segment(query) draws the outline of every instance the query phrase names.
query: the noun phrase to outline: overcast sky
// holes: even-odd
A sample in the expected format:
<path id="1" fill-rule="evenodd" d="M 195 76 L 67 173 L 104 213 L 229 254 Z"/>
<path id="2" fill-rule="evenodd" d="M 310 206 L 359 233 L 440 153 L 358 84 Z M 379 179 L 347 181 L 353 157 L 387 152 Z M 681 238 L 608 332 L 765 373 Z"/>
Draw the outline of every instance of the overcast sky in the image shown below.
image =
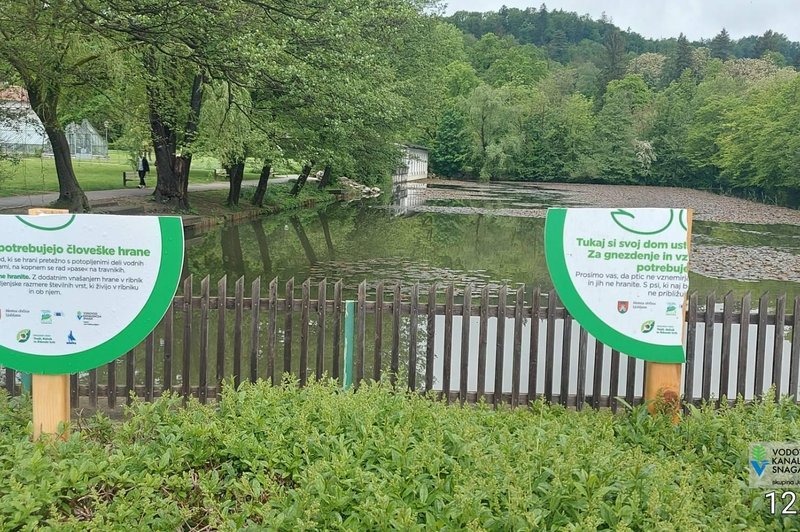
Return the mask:
<path id="1" fill-rule="evenodd" d="M 656 38 L 665 37 L 676 37 L 682 32 L 691 40 L 714 37 L 722 27 L 726 28 L 733 38 L 762 34 L 768 29 L 784 34 L 791 40 L 800 42 L 800 1 L 796 0 L 553 0 L 545 2 L 549 10 L 574 11 L 581 15 L 588 13 L 595 20 L 604 12 L 618 26 L 624 30 L 628 28 L 646 37 Z M 447 14 L 460 10 L 475 11 L 496 11 L 503 5 L 524 9 L 530 6 L 538 8 L 543 1 L 497 0 L 444 0 L 448 3 Z"/>

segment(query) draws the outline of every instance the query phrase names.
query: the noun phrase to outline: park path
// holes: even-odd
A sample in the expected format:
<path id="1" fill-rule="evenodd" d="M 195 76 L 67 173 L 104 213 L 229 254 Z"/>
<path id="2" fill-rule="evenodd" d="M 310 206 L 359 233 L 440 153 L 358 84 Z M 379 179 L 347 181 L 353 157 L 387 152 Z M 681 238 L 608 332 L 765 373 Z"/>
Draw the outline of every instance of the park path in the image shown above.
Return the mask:
<path id="1" fill-rule="evenodd" d="M 18 196 L 0 197 L 0 210 L 33 207 L 45 207 L 56 200 L 58 196 L 57 192 L 33 194 Z M 142 189 L 134 187 L 128 188 L 93 191 L 85 192 L 91 204 L 112 200 L 119 198 L 153 195 L 153 187 Z M 190 192 L 217 190 L 225 190 L 229 188 L 229 182 L 195 184 L 190 184 L 188 188 Z M 269 184 L 284 183 L 296 178 L 296 176 L 281 176 L 270 179 Z M 259 180 L 246 180 L 242 182 L 242 186 L 256 186 Z"/>

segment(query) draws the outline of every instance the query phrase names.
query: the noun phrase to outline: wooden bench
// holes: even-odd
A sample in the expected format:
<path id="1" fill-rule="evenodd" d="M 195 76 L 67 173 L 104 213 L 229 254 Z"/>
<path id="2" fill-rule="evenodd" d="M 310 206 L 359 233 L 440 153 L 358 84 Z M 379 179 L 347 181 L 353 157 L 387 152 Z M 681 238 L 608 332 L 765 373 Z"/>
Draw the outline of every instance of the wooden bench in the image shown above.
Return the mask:
<path id="1" fill-rule="evenodd" d="M 128 181 L 135 181 L 138 186 L 139 180 L 138 171 L 123 171 L 122 173 L 123 183 L 123 187 L 126 187 Z"/>
<path id="2" fill-rule="evenodd" d="M 225 180 L 229 179 L 229 176 L 227 170 L 223 168 L 219 169 L 215 169 L 213 172 L 213 177 L 214 179 Z"/>

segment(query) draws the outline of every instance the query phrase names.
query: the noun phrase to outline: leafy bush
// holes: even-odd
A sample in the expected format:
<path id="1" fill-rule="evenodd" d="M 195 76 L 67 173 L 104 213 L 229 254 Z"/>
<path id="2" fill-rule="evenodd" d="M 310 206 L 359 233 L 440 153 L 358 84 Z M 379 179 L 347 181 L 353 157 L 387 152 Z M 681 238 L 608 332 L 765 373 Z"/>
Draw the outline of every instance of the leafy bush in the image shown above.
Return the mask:
<path id="1" fill-rule="evenodd" d="M 538 403 L 529 408 L 493 410 L 485 405 L 459 408 L 378 385 L 365 385 L 356 393 L 339 391 L 334 383 L 317 383 L 301 389 L 294 381 L 278 386 L 244 384 L 238 392 L 227 386 L 220 403 L 204 406 L 193 401 L 184 409 L 179 398 L 167 398 L 151 404 L 135 402 L 120 423 L 98 416 L 81 422 L 68 441 L 30 442 L 29 402 L 0 396 L 0 529 L 30 529 L 44 525 L 63 530 L 106 529 L 145 530 L 270 528 L 288 530 L 319 529 L 354 529 L 599 530 L 773 530 L 797 528 L 799 522 L 769 517 L 762 491 L 747 489 L 747 448 L 752 440 L 798 440 L 800 408 L 789 402 L 737 406 L 716 412 L 710 409 L 696 410 L 675 427 L 666 418 L 649 416 L 643 407 L 615 416 L 606 411 L 575 412 Z"/>

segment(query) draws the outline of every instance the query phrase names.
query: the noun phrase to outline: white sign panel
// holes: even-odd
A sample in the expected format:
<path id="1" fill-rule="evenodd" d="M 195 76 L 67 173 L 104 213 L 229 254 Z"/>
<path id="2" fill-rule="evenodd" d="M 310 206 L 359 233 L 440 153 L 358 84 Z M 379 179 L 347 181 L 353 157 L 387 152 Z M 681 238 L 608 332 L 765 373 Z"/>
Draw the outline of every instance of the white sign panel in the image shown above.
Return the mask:
<path id="1" fill-rule="evenodd" d="M 0 360 L 0 364 L 20 370 L 38 373 L 66 373 L 97 367 L 121 355 L 144 339 L 163 316 L 175 293 L 183 261 L 183 236 L 181 219 L 176 217 L 114 216 L 110 215 L 51 215 L 47 216 L 0 216 Z"/>

